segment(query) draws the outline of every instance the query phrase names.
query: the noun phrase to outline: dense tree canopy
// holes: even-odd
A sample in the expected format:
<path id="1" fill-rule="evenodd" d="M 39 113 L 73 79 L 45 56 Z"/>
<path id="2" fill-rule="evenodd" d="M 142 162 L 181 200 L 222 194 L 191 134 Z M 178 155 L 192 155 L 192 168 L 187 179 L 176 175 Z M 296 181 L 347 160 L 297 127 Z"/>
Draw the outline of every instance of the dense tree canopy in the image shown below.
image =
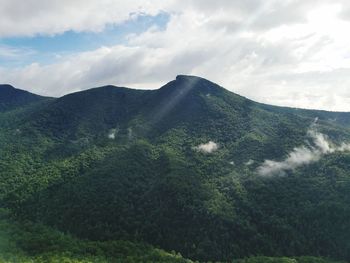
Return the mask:
<path id="1" fill-rule="evenodd" d="M 350 260 L 350 154 L 345 147 L 350 140 L 350 114 L 291 109 L 259 104 L 229 92 L 209 81 L 194 77 L 181 76 L 156 91 L 140 91 L 109 86 L 76 93 L 56 99 L 24 95 L 18 90 L 12 94 L 17 105 L 10 107 L 7 103 L 0 111 L 0 204 L 9 211 L 15 235 L 11 235 L 15 240 L 3 257 L 3 262 L 10 262 L 17 248 L 24 262 L 62 262 L 63 258 L 68 262 L 113 262 L 128 255 L 131 262 L 145 261 L 156 262 L 188 262 L 179 255 L 154 248 L 158 247 L 167 251 L 177 251 L 186 258 L 203 261 L 229 261 L 240 258 L 247 258 L 235 262 L 329 262 L 307 256 L 331 258 L 335 260 Z M 282 162 L 299 149 L 291 158 L 303 157 L 300 152 L 304 151 L 312 161 L 298 160 L 300 164 L 276 173 L 260 175 L 259 168 L 268 160 Z M 317 130 L 316 139 L 310 139 L 310 129 Z M 317 145 L 323 138 L 328 145 Z M 17 94 L 30 100 L 16 99 Z M 110 251 L 122 251 L 117 256 Z"/>

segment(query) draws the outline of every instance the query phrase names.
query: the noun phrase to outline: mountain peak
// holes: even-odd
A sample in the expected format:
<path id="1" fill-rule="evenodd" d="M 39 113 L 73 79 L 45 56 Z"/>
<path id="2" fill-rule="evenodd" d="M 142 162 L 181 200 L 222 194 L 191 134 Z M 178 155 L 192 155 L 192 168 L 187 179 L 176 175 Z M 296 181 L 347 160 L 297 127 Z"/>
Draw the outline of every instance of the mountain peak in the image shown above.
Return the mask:
<path id="1" fill-rule="evenodd" d="M 17 89 L 11 85 L 9 84 L 0 84 L 0 102 L 7 102 L 5 101 L 10 100 L 14 97 L 24 94 L 31 94 L 28 92 L 23 90 Z"/>
<path id="2" fill-rule="evenodd" d="M 34 102 L 44 99 L 45 97 L 40 96 L 29 92 L 24 90 L 18 89 L 8 84 L 0 84 L 0 111 L 4 111 L 8 110 L 28 104 Z"/>
<path id="3" fill-rule="evenodd" d="M 178 93 L 184 93 L 188 94 L 193 92 L 197 94 L 199 93 L 206 94 L 219 94 L 226 91 L 225 89 L 218 85 L 204 78 L 196 76 L 190 75 L 177 75 L 175 80 L 171 81 L 159 89 L 162 91 L 165 92 L 171 92 L 173 97 Z"/>
<path id="4" fill-rule="evenodd" d="M 0 92 L 3 92 L 5 90 L 15 90 L 17 89 L 12 86 L 13 85 L 7 84 L 0 84 Z"/>
<path id="5" fill-rule="evenodd" d="M 191 82 L 195 84 L 199 83 L 203 84 L 204 83 L 210 84 L 218 86 L 218 85 L 213 82 L 210 81 L 204 78 L 198 76 L 190 75 L 177 75 L 175 81 L 180 82 Z"/>
<path id="6" fill-rule="evenodd" d="M 185 75 L 181 74 L 176 76 L 176 80 L 204 80 L 206 79 L 197 76 L 191 75 Z"/>

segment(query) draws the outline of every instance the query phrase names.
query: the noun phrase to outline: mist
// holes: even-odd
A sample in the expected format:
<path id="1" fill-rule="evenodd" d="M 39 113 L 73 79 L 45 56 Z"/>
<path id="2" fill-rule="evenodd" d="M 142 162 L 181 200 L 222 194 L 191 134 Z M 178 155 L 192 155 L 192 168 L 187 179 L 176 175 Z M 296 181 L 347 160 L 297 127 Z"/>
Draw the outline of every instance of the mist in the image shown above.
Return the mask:
<path id="1" fill-rule="evenodd" d="M 265 160 L 262 165 L 257 168 L 257 173 L 262 176 L 283 175 L 286 171 L 295 169 L 302 166 L 318 161 L 325 155 L 336 152 L 350 151 L 350 144 L 343 142 L 339 145 L 337 145 L 330 140 L 326 135 L 321 133 L 317 131 L 316 126 L 316 120 L 311 126 L 307 133 L 308 138 L 305 145 L 300 146 L 295 148 L 289 153 L 285 159 L 281 161 L 269 160 Z"/>
<path id="2" fill-rule="evenodd" d="M 219 147 L 218 144 L 212 141 L 210 141 L 207 143 L 201 144 L 193 148 L 197 151 L 204 153 L 211 153 L 217 150 L 218 150 Z"/>

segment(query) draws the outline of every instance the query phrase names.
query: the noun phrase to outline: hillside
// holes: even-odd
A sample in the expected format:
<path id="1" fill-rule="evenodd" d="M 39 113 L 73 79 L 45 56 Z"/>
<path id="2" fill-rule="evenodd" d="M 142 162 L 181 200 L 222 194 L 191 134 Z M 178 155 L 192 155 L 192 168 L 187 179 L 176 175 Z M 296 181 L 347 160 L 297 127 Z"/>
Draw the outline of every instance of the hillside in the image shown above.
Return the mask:
<path id="1" fill-rule="evenodd" d="M 0 89 L 0 105 L 6 105 L 0 113 L 0 193 L 1 203 L 17 221 L 41 224 L 91 242 L 109 242 L 121 240 L 145 243 L 169 251 L 175 251 L 192 260 L 209 261 L 225 261 L 252 256 L 288 257 L 315 256 L 350 261 L 350 255 L 350 131 L 349 127 L 350 113 L 341 113 L 294 109 L 261 104 L 233 93 L 205 79 L 192 76 L 180 76 L 157 90 L 137 90 L 121 87 L 107 86 L 74 93 L 56 99 L 39 97 L 16 90 Z M 25 100 L 16 93 L 29 95 Z"/>
<path id="2" fill-rule="evenodd" d="M 11 110 L 22 107 L 41 101 L 49 99 L 50 98 L 40 96 L 26 91 L 17 89 L 10 85 L 6 84 L 0 84 L 0 112 L 3 112 Z"/>

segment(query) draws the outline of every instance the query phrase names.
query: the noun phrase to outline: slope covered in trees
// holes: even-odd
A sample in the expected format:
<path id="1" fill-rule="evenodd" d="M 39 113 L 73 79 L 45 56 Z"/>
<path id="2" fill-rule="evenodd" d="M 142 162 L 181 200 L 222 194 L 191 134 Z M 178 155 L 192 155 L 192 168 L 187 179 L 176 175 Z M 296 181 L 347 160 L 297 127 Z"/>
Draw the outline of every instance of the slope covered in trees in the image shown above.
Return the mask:
<path id="1" fill-rule="evenodd" d="M 204 261 L 224 261 L 258 255 L 281 257 L 319 256 L 339 260 L 350 260 L 350 176 L 349 172 L 350 160 L 350 131 L 348 127 L 349 114 L 293 109 L 260 104 L 230 92 L 206 79 L 189 76 L 180 76 L 158 90 L 144 91 L 108 86 L 70 94 L 56 99 L 46 98 L 14 107 L 0 113 L 0 202 L 17 220 L 42 224 L 92 242 L 111 242 L 121 240 L 145 243 L 170 251 L 177 251 L 187 258 Z M 261 258 L 250 258 L 248 262 L 263 262 Z"/>

